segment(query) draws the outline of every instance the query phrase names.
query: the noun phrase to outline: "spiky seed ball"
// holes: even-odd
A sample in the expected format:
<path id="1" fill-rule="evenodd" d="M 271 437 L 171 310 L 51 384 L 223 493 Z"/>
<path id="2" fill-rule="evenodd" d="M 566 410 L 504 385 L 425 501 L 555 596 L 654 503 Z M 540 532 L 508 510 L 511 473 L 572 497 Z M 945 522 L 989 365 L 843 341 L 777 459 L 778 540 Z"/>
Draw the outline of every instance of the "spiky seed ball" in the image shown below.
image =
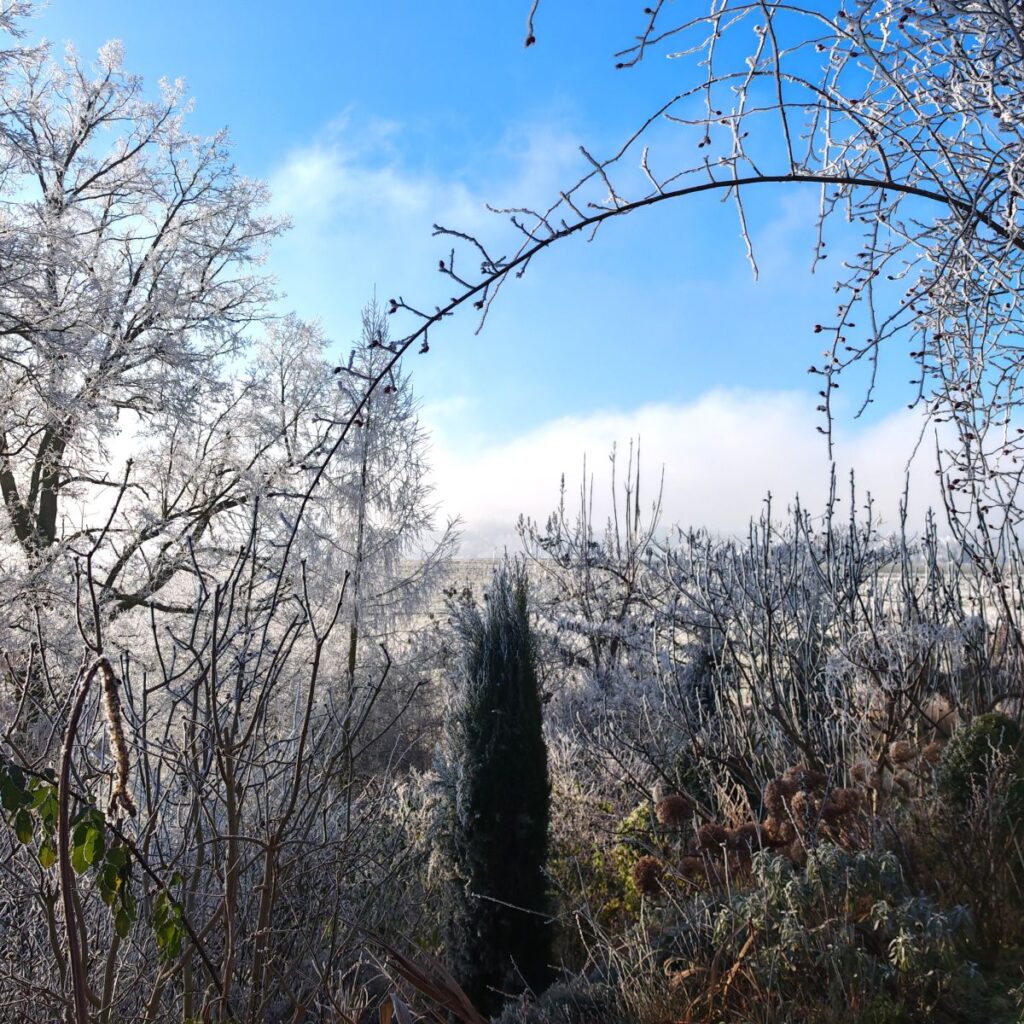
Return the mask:
<path id="1" fill-rule="evenodd" d="M 785 841 L 782 836 L 782 823 L 773 816 L 769 816 L 762 822 L 761 829 L 761 833 L 764 843 L 773 848 L 785 845 Z"/>
<path id="2" fill-rule="evenodd" d="M 801 790 L 794 795 L 791 802 L 792 814 L 803 821 L 815 815 L 817 810 L 817 803 L 811 795 L 805 791 Z"/>
<path id="3" fill-rule="evenodd" d="M 702 858 L 691 856 L 683 857 L 679 867 L 680 874 L 685 878 L 692 881 L 706 878 L 706 865 Z"/>
<path id="4" fill-rule="evenodd" d="M 807 861 L 807 851 L 801 839 L 798 837 L 793 839 L 786 849 L 786 855 L 793 864 L 798 867 L 802 867 L 806 865 Z"/>
<path id="5" fill-rule="evenodd" d="M 943 742 L 939 740 L 934 740 L 926 745 L 921 751 L 919 760 L 922 766 L 932 767 L 938 763 L 944 746 Z"/>
<path id="6" fill-rule="evenodd" d="M 890 744 L 888 753 L 891 760 L 897 765 L 904 765 L 909 763 L 915 759 L 915 751 L 912 745 L 906 740 L 897 740 Z"/>
<path id="7" fill-rule="evenodd" d="M 831 798 L 832 802 L 843 809 L 847 813 L 852 813 L 859 809 L 862 803 L 862 795 L 860 791 L 850 788 L 838 788 L 833 791 Z"/>
<path id="8" fill-rule="evenodd" d="M 664 873 L 664 867 L 655 856 L 645 855 L 638 860 L 633 869 L 633 881 L 638 891 L 647 896 L 658 894 L 661 890 L 661 884 Z"/>
<path id="9" fill-rule="evenodd" d="M 771 816 L 782 816 L 785 810 L 785 796 L 779 779 L 772 779 L 766 785 L 763 792 L 763 802 L 766 809 Z"/>
<path id="10" fill-rule="evenodd" d="M 698 829 L 697 835 L 699 847 L 704 850 L 717 850 L 728 841 L 728 831 L 724 826 L 714 823 L 706 823 Z"/>
<path id="11" fill-rule="evenodd" d="M 728 842 L 730 848 L 739 851 L 749 851 L 756 848 L 760 845 L 760 837 L 761 829 L 758 824 L 750 822 L 742 825 L 730 831 Z"/>
<path id="12" fill-rule="evenodd" d="M 862 783 L 866 782 L 869 770 L 869 766 L 864 762 L 857 762 L 852 767 L 850 773 L 852 778 L 856 781 Z"/>
<path id="13" fill-rule="evenodd" d="M 685 827 L 691 819 L 694 811 L 694 805 L 689 799 L 681 794 L 675 793 L 666 796 L 657 803 L 655 809 L 656 818 L 663 828 L 677 830 Z"/>
<path id="14" fill-rule="evenodd" d="M 783 776 L 776 780 L 778 783 L 780 791 L 784 800 L 788 802 L 801 787 L 798 781 L 794 779 L 788 779 Z"/>
<path id="15" fill-rule="evenodd" d="M 783 780 L 792 786 L 794 792 L 800 790 L 811 791 L 823 788 L 827 782 L 827 778 L 823 773 L 809 768 L 802 763 L 798 763 L 788 769 L 782 776 Z"/>
<path id="16" fill-rule="evenodd" d="M 843 817 L 847 814 L 847 810 L 845 806 L 835 800 L 834 797 L 823 802 L 820 808 L 820 814 L 823 820 L 827 822 L 835 822 Z"/>

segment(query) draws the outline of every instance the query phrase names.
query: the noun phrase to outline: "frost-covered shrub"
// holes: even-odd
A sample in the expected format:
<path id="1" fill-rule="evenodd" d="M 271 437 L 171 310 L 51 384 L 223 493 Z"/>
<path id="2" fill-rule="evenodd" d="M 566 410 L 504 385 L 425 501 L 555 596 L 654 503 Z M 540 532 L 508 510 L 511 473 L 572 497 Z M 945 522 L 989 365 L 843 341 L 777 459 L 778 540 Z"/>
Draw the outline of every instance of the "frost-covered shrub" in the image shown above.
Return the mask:
<path id="1" fill-rule="evenodd" d="M 495 1024 L 625 1024 L 615 993 L 611 987 L 578 979 L 567 983 L 558 983 L 552 986 L 536 1001 L 525 999 L 509 1004 Z"/>
<path id="2" fill-rule="evenodd" d="M 1024 779 L 1024 762 L 1021 749 L 1022 733 L 1016 722 L 1002 713 L 989 713 L 978 717 L 956 732 L 944 750 L 937 769 L 936 778 L 939 793 L 945 800 L 958 809 L 967 808 L 974 792 L 984 787 L 997 759 L 1008 759 L 1008 770 L 1019 780 Z M 1024 781 L 1018 783 L 1018 797 L 1024 810 Z"/>
<path id="3" fill-rule="evenodd" d="M 925 1020 L 948 995 L 971 987 L 974 971 L 964 955 L 973 930 L 970 916 L 963 907 L 944 908 L 910 889 L 894 854 L 886 852 L 846 852 L 828 843 L 809 851 L 805 870 L 796 869 L 784 859 L 764 854 L 755 855 L 753 886 L 711 902 L 704 898 L 679 908 L 683 923 L 693 917 L 692 927 L 674 927 L 674 952 L 664 965 L 679 1008 L 690 1005 L 702 1008 L 695 1019 L 739 1021 L 756 1005 L 759 1020 L 803 1021 Z"/>
<path id="4" fill-rule="evenodd" d="M 988 969 L 1024 942 L 1024 855 L 1020 846 L 1024 830 L 1024 777 L 1017 726 L 1001 715 L 985 715 L 958 731 L 944 750 L 935 775 L 940 800 L 923 799 L 906 829 L 906 845 L 916 872 L 925 886 L 969 907 L 976 922 L 976 959 Z"/>

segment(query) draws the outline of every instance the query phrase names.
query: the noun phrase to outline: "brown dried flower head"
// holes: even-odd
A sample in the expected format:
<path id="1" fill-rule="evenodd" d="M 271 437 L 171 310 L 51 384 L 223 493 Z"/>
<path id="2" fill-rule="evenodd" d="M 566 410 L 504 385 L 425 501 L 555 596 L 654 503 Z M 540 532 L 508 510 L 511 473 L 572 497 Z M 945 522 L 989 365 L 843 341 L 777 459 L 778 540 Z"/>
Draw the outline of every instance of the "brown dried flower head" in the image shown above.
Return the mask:
<path id="1" fill-rule="evenodd" d="M 785 806 L 786 796 L 784 792 L 783 787 L 778 779 L 772 779 L 766 785 L 763 792 L 763 804 L 771 816 L 782 816 L 785 810 Z"/>
<path id="2" fill-rule="evenodd" d="M 835 822 L 846 816 L 848 812 L 847 806 L 831 798 L 822 803 L 820 809 L 820 814 L 822 819 L 827 822 Z"/>
<path id="3" fill-rule="evenodd" d="M 661 885 L 664 873 L 664 867 L 655 856 L 645 855 L 636 862 L 633 869 L 633 881 L 638 891 L 645 895 L 657 895 L 661 890 Z"/>
<path id="4" fill-rule="evenodd" d="M 888 753 L 891 760 L 897 765 L 906 765 L 913 761 L 915 757 L 915 750 L 911 743 L 905 740 L 896 740 L 890 744 Z"/>
<path id="5" fill-rule="evenodd" d="M 726 843 L 728 838 L 728 830 L 722 825 L 715 823 L 706 823 L 698 829 L 697 835 L 699 848 L 706 850 L 716 850 Z"/>
<path id="6" fill-rule="evenodd" d="M 691 856 L 683 857 L 679 867 L 680 874 L 686 879 L 693 881 L 706 878 L 706 865 L 702 858 Z"/>
<path id="7" fill-rule="evenodd" d="M 760 846 L 761 827 L 757 823 L 749 822 L 729 831 L 727 841 L 728 848 L 739 851 L 749 851 Z"/>
<path id="8" fill-rule="evenodd" d="M 792 814 L 800 820 L 805 820 L 814 816 L 817 812 L 817 802 L 810 794 L 805 791 L 799 791 L 793 797 L 791 803 Z"/>
<path id="9" fill-rule="evenodd" d="M 849 788 L 836 788 L 831 795 L 831 801 L 837 806 L 841 808 L 847 813 L 852 813 L 858 810 L 861 806 L 863 798 L 861 792 L 855 789 Z"/>
<path id="10" fill-rule="evenodd" d="M 827 777 L 821 772 L 808 768 L 802 764 L 798 764 L 787 769 L 783 776 L 783 780 L 792 784 L 795 791 L 802 790 L 810 791 L 819 790 L 826 785 Z"/>
<path id="11" fill-rule="evenodd" d="M 763 841 L 767 846 L 775 848 L 785 845 L 786 841 L 782 835 L 782 823 L 773 816 L 769 816 L 761 823 L 761 836 Z"/>
<path id="12" fill-rule="evenodd" d="M 793 864 L 799 867 L 805 866 L 807 862 L 807 851 L 801 839 L 798 837 L 793 839 L 786 850 L 786 855 Z"/>
<path id="13" fill-rule="evenodd" d="M 656 818 L 661 826 L 667 829 L 680 829 L 686 826 L 691 820 L 694 810 L 694 805 L 689 799 L 681 794 L 674 793 L 666 796 L 657 803 L 655 809 Z"/>

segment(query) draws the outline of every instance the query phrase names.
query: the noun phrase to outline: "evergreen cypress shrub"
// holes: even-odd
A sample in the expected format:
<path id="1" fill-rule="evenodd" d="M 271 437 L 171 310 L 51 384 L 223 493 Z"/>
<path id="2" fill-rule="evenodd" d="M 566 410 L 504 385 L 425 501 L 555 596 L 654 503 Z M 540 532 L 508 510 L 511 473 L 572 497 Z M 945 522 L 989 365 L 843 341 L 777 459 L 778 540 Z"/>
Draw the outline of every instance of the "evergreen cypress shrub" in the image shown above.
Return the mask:
<path id="1" fill-rule="evenodd" d="M 506 997 L 528 989 L 541 992 L 550 980 L 552 929 L 549 919 L 545 866 L 547 857 L 550 791 L 534 642 L 529 621 L 527 579 L 522 563 L 505 564 L 496 572 L 483 610 L 469 604 L 459 608 L 455 621 L 462 643 L 460 682 L 446 724 L 447 761 L 452 774 L 450 853 L 458 879 L 455 905 L 448 921 L 448 955 L 456 977 L 476 1006 L 484 1013 L 498 1013 Z"/>

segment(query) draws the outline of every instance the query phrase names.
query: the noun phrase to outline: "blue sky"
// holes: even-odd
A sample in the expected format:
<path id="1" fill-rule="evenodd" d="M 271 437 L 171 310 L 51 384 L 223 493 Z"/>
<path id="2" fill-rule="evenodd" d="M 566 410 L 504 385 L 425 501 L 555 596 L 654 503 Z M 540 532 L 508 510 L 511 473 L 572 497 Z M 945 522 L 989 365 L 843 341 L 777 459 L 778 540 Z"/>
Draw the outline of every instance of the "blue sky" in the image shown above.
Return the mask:
<path id="1" fill-rule="evenodd" d="M 434 268 L 445 251 L 429 234 L 433 221 L 500 236 L 503 224 L 482 206 L 543 202 L 586 170 L 578 145 L 603 154 L 617 145 L 646 114 L 681 85 L 682 65 L 656 54 L 636 70 L 615 71 L 613 53 L 640 28 L 640 8 L 611 2 L 541 4 L 536 47 L 523 49 L 526 0 L 487 4 L 458 0 L 284 4 L 256 0 L 157 4 L 110 0 L 55 0 L 28 30 L 89 54 L 113 36 L 124 41 L 127 67 L 154 85 L 160 77 L 184 77 L 196 101 L 191 127 L 207 133 L 228 125 L 241 171 L 270 181 L 278 210 L 293 217 L 294 229 L 275 248 L 270 265 L 286 295 L 284 306 L 322 322 L 341 349 L 356 333 L 360 307 L 374 290 L 430 308 L 452 292 Z M 788 498 L 796 489 L 818 492 L 828 468 L 815 429 L 816 382 L 804 372 L 822 353 L 811 328 L 834 308 L 831 275 L 809 275 L 815 192 L 793 188 L 752 195 L 751 216 L 762 271 L 756 284 L 746 263 L 734 211 L 714 198 L 663 206 L 610 225 L 592 245 L 577 240 L 551 250 L 505 293 L 481 336 L 468 316 L 451 322 L 431 339 L 431 355 L 412 360 L 414 384 L 435 437 L 440 496 L 446 512 L 465 516 L 472 550 L 497 542 L 517 510 L 539 515 L 555 501 L 559 473 L 577 473 L 584 452 L 600 467 L 612 439 L 624 443 L 644 426 L 652 464 L 665 464 L 667 517 L 736 530 L 768 488 Z M 875 407 L 861 424 L 843 416 L 840 465 L 855 464 L 892 502 L 914 431 L 904 361 L 894 358 Z M 693 141 L 675 130 L 660 139 L 665 161 Z M 726 475 L 739 478 L 740 488 L 715 482 Z"/>

